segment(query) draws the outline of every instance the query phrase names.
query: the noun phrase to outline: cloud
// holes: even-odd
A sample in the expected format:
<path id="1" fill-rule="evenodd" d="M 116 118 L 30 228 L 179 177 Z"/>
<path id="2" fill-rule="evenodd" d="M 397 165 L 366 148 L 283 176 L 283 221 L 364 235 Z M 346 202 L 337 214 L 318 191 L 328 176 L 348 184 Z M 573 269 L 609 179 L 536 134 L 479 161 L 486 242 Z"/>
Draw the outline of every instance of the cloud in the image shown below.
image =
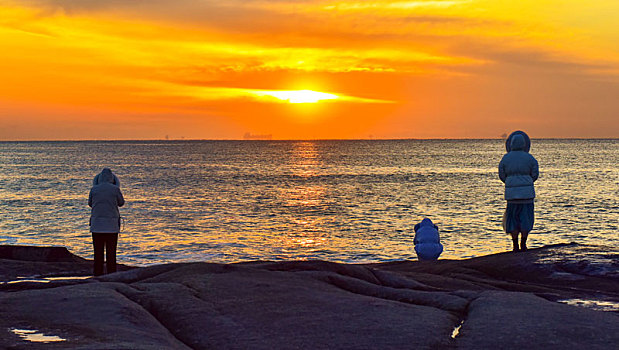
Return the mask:
<path id="1" fill-rule="evenodd" d="M 218 50 L 224 60 L 235 62 L 222 69 L 235 71 L 239 69 L 330 71 L 407 72 L 414 75 L 423 72 L 458 74 L 475 71 L 478 66 L 492 62 L 510 64 L 517 58 L 521 64 L 542 65 L 552 56 L 551 63 L 563 62 L 576 71 L 581 63 L 585 74 L 608 74 L 616 71 L 619 61 L 610 59 L 609 50 L 603 46 L 591 47 L 586 34 L 572 29 L 566 31 L 555 21 L 544 21 L 535 17 L 533 21 L 525 16 L 539 16 L 536 6 L 544 9 L 544 4 L 518 6 L 482 0 L 371 1 L 293 0 L 266 1 L 262 0 L 178 0 L 173 2 L 162 0 L 140 1 L 106 0 L 24 0 L 30 5 L 73 14 L 87 13 L 91 15 L 110 13 L 166 26 L 172 25 L 209 33 L 201 38 L 226 48 L 228 43 L 247 49 L 236 51 L 240 60 L 249 58 L 250 66 L 239 64 L 229 55 Z M 591 65 L 597 65 L 596 60 L 609 69 L 587 69 Z M 569 0 L 563 7 L 573 8 Z M 485 46 L 490 50 L 473 50 Z M 527 57 L 530 52 L 539 53 Z"/>
<path id="2" fill-rule="evenodd" d="M 62 13 L 55 13 L 54 9 L 71 14 L 61 25 L 30 25 L 24 21 L 12 21 L 12 29 L 34 34 L 50 35 L 71 40 L 91 51 L 100 48 L 100 54 L 121 62 L 126 55 L 127 61 L 118 63 L 131 65 L 139 61 L 141 65 L 170 71 L 197 70 L 223 73 L 250 71 L 349 72 L 427 74 L 442 74 L 448 76 L 461 76 L 481 71 L 487 66 L 499 64 L 520 64 L 576 71 L 594 75 L 612 74 L 618 70 L 619 60 L 610 58 L 603 48 L 594 53 L 582 44 L 585 40 L 581 38 L 579 47 L 570 47 L 568 35 L 550 33 L 548 25 L 528 26 L 524 33 L 513 17 L 494 16 L 488 11 L 486 2 L 469 0 L 455 1 L 371 1 L 359 2 L 326 0 L 312 1 L 215 0 L 141 1 L 107 0 L 23 0 L 12 4 L 27 4 L 54 14 L 52 18 L 63 18 Z M 79 35 L 91 42 L 78 43 Z"/>
<path id="3" fill-rule="evenodd" d="M 58 16 L 46 18 L 34 18 L 30 16 L 17 16 L 9 27 L 13 29 L 33 33 L 44 33 L 58 39 L 58 46 L 80 49 L 89 56 L 94 53 L 103 61 L 130 66 L 134 65 L 179 71 L 184 66 L 191 70 L 197 69 L 216 73 L 256 71 L 342 72 L 391 72 L 421 74 L 425 72 L 448 71 L 455 67 L 485 64 L 484 60 L 461 56 L 449 56 L 411 45 L 407 46 L 383 44 L 379 45 L 359 45 L 354 42 L 348 43 L 339 39 L 312 42 L 297 40 L 294 44 L 290 43 L 296 35 L 292 33 L 290 38 L 275 38 L 269 43 L 260 39 L 207 29 L 171 28 L 169 24 L 161 24 L 145 21 L 135 21 L 128 25 L 124 20 L 103 16 L 94 21 L 88 16 L 70 17 Z"/>
<path id="4" fill-rule="evenodd" d="M 268 103 L 313 103 L 320 102 L 339 103 L 343 102 L 350 103 L 368 103 L 375 104 L 394 103 L 394 101 L 361 97 L 334 92 L 325 92 L 310 90 L 269 90 L 245 88 L 218 86 L 205 86 L 191 85 L 157 81 L 142 81 L 140 82 L 128 82 L 146 88 L 140 93 L 142 95 L 187 97 L 204 101 L 247 100 L 251 100 L 255 102 Z"/>

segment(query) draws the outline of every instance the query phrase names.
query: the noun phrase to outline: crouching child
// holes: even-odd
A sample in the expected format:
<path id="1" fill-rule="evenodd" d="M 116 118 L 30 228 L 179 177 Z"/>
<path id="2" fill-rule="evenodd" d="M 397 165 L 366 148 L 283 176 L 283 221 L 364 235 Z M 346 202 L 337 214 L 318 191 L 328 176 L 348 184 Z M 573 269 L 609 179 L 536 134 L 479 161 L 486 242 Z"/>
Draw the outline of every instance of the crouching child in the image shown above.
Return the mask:
<path id="1" fill-rule="evenodd" d="M 415 250 L 420 261 L 425 260 L 437 260 L 443 250 L 443 246 L 440 242 L 438 228 L 429 218 L 425 218 L 419 223 L 414 226 L 415 233 L 414 242 L 415 246 Z"/>

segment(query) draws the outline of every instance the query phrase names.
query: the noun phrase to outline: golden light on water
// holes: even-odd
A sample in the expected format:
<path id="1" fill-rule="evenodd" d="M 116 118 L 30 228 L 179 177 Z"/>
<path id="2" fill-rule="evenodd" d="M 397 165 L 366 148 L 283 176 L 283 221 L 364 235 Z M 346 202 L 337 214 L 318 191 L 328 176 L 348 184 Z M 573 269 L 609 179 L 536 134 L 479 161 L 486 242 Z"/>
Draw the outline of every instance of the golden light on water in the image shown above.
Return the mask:
<path id="1" fill-rule="evenodd" d="M 314 186 L 308 185 L 310 186 L 298 186 L 293 189 L 283 190 L 281 192 L 283 196 L 286 200 L 287 205 L 291 206 L 302 207 L 315 207 L 319 206 L 324 205 L 324 198 L 327 194 L 324 186 L 320 186 L 318 185 Z"/>
<path id="2" fill-rule="evenodd" d="M 291 169 L 294 175 L 304 177 L 309 177 L 317 175 L 317 169 L 320 165 L 319 152 L 316 146 L 315 142 L 299 142 L 294 144 L 294 148 L 290 159 L 291 165 Z"/>
<path id="3" fill-rule="evenodd" d="M 318 211 L 327 205 L 325 199 L 328 195 L 328 190 L 324 185 L 307 183 L 298 185 L 290 188 L 280 190 L 279 193 L 284 201 L 285 205 L 295 212 L 306 213 L 294 219 L 291 223 L 289 235 L 283 236 L 282 243 L 289 249 L 296 249 L 299 247 L 312 247 L 317 248 L 328 244 L 329 240 L 329 235 L 321 228 L 325 223 L 325 218 L 313 215 L 312 212 Z M 306 179 L 318 175 L 318 170 L 322 163 L 320 159 L 319 150 L 315 142 L 298 142 L 294 144 L 290 154 L 290 170 L 294 176 Z"/>

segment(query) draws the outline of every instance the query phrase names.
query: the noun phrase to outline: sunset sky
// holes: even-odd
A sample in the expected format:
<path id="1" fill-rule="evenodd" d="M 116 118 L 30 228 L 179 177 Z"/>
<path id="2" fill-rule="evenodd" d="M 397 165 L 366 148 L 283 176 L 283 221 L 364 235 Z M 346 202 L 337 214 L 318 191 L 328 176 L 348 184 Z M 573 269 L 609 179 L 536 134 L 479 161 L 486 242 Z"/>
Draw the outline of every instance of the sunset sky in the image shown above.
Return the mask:
<path id="1" fill-rule="evenodd" d="M 130 139 L 240 139 L 244 133 L 272 134 L 274 139 L 391 138 L 493 138 L 520 128 L 534 137 L 619 137 L 619 0 L 513 0 L 343 1 L 321 0 L 160 0 L 140 1 L 118 0 L 0 0 L 0 140 Z"/>

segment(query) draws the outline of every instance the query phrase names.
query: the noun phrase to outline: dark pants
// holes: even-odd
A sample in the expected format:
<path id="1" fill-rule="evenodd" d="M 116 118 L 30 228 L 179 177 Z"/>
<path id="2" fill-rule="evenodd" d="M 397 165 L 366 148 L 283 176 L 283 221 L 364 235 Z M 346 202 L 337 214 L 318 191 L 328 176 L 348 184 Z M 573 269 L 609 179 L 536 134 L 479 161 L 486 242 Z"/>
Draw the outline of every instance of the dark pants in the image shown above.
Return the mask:
<path id="1" fill-rule="evenodd" d="M 111 273 L 116 272 L 116 253 L 118 233 L 98 233 L 92 232 L 94 251 L 94 275 L 97 276 L 104 274 L 104 247 L 106 252 L 106 261 L 107 273 Z"/>

